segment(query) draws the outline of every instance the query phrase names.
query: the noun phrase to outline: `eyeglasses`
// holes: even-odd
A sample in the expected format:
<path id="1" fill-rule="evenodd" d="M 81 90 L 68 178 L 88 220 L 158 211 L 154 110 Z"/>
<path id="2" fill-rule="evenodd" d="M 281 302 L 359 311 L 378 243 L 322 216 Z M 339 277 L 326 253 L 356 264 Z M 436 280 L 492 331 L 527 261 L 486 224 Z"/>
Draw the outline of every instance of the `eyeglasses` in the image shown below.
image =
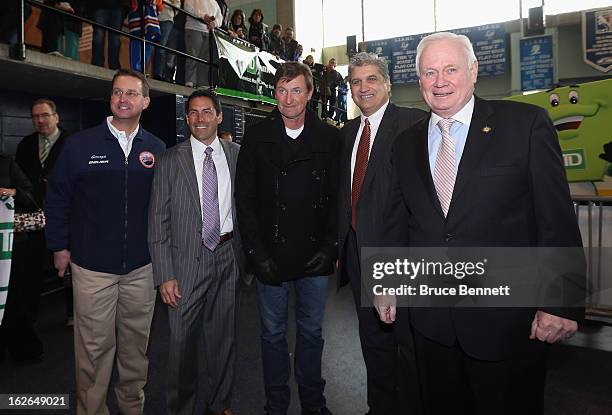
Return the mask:
<path id="1" fill-rule="evenodd" d="M 34 120 L 40 119 L 42 120 L 46 120 L 52 117 L 56 113 L 43 113 L 41 114 L 32 114 L 31 117 Z"/>
<path id="2" fill-rule="evenodd" d="M 119 98 L 123 96 L 124 95 L 129 99 L 134 99 L 141 95 L 143 95 L 142 94 L 136 91 L 132 90 L 123 91 L 123 90 L 117 88 L 112 90 L 111 95 L 114 97 Z"/>

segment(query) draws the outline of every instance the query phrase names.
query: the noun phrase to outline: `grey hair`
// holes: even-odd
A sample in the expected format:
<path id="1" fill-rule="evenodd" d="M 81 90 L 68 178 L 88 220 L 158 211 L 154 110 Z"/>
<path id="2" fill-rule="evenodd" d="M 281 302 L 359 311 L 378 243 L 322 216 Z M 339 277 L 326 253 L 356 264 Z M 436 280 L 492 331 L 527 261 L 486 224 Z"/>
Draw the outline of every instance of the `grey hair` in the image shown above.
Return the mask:
<path id="1" fill-rule="evenodd" d="M 419 43 L 417 47 L 416 62 L 416 70 L 417 76 L 420 76 L 420 71 L 419 64 L 422 53 L 429 44 L 441 40 L 452 40 L 458 42 L 465 50 L 466 54 L 468 69 L 472 68 L 477 59 L 470 41 L 465 35 L 459 35 L 449 32 L 438 32 L 424 37 Z"/>
<path id="2" fill-rule="evenodd" d="M 370 65 L 377 67 L 378 71 L 383 78 L 386 84 L 390 84 L 390 78 L 388 68 L 388 64 L 385 58 L 378 57 L 375 53 L 359 52 L 353 56 L 350 60 L 349 64 L 348 73 L 349 80 L 352 79 L 352 73 L 355 67 L 358 67 Z"/>

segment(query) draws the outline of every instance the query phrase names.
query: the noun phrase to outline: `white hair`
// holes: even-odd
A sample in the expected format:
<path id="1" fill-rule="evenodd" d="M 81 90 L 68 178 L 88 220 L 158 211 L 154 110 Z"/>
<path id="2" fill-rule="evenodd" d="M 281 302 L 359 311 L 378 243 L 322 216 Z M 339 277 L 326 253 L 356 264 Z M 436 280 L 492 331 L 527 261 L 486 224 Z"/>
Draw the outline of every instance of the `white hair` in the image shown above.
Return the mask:
<path id="1" fill-rule="evenodd" d="M 467 63 L 469 71 L 473 66 L 474 62 L 478 62 L 474 52 L 473 47 L 468 37 L 449 32 L 439 32 L 427 36 L 422 39 L 417 46 L 416 63 L 416 70 L 417 76 L 420 76 L 420 71 L 419 64 L 422 53 L 429 44 L 441 40 L 452 40 L 458 42 L 464 49 L 466 53 Z"/>

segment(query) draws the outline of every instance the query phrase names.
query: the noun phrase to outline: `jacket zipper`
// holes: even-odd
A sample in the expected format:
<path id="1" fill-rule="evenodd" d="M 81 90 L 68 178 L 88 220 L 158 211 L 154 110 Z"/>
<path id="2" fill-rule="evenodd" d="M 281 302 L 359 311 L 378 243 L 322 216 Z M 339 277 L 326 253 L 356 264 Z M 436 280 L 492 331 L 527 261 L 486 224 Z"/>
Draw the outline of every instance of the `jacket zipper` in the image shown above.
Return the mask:
<path id="1" fill-rule="evenodd" d="M 124 207 L 124 232 L 123 255 L 123 270 L 126 271 L 127 267 L 127 242 L 128 236 L 127 232 L 128 224 L 128 156 L 125 157 L 124 182 L 124 198 L 125 202 Z"/>

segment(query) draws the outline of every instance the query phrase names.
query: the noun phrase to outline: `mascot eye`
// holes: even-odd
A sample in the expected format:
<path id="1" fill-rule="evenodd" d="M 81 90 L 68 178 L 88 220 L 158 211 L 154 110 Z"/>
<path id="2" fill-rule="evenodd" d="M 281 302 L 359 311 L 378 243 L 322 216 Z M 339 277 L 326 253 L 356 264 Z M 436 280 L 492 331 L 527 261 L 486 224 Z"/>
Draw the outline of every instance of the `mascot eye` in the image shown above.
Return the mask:
<path id="1" fill-rule="evenodd" d="M 568 95 L 570 103 L 575 104 L 579 103 L 578 102 L 579 95 L 577 91 L 573 90 L 571 90 Z"/>
<path id="2" fill-rule="evenodd" d="M 549 96 L 549 98 L 550 104 L 554 107 L 558 106 L 560 102 L 559 101 L 559 95 L 554 93 Z"/>

